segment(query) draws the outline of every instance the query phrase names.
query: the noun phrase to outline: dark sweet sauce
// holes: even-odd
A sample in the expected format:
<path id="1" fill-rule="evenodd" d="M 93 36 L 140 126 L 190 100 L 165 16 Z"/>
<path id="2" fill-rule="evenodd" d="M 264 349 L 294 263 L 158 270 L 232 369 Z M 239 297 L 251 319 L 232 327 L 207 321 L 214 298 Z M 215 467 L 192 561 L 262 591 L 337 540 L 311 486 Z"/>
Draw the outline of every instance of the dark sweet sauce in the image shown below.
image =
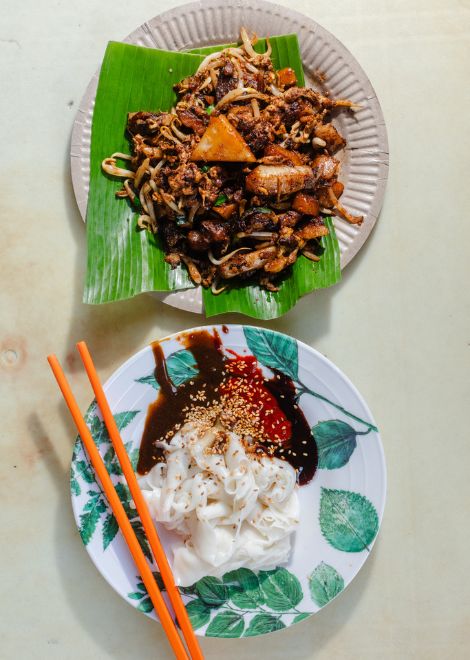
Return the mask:
<path id="1" fill-rule="evenodd" d="M 265 381 L 265 386 L 274 396 L 280 409 L 290 421 L 292 430 L 288 448 L 282 454 L 277 451 L 276 455 L 287 460 L 292 466 L 298 470 L 298 480 L 301 485 L 308 483 L 313 477 L 316 471 L 318 463 L 318 454 L 317 445 L 307 421 L 300 407 L 297 403 L 295 388 L 293 381 L 289 377 L 274 369 L 275 377 Z"/>
<path id="2" fill-rule="evenodd" d="M 250 415 L 250 408 L 258 412 L 258 422 L 262 437 L 270 439 L 269 446 L 258 442 L 259 451 L 287 460 L 297 471 L 300 485 L 308 483 L 314 475 L 318 462 L 317 446 L 304 415 L 296 401 L 295 387 L 291 379 L 276 370 L 272 379 L 266 379 L 253 356 L 240 356 L 229 350 L 233 358 L 226 358 L 221 351 L 221 340 L 216 331 L 203 330 L 180 336 L 184 347 L 192 353 L 197 364 L 198 374 L 176 389 L 168 375 L 162 349 L 159 343 L 152 344 L 155 361 L 155 377 L 160 386 L 156 401 L 149 406 L 140 451 L 137 469 L 140 474 L 146 474 L 162 458 L 162 451 L 155 444 L 163 439 L 169 440 L 174 432 L 184 423 L 186 411 L 193 406 L 198 393 L 204 391 L 206 404 L 219 400 L 222 395 L 236 394 L 246 402 L 246 415 Z"/>
<path id="3" fill-rule="evenodd" d="M 191 351 L 195 359 L 198 373 L 193 379 L 175 388 L 168 375 L 163 352 L 160 343 L 154 342 L 152 346 L 155 362 L 155 378 L 160 387 L 156 401 L 150 405 L 147 414 L 140 450 L 137 471 L 141 474 L 147 474 L 162 456 L 162 451 L 154 444 L 168 437 L 174 430 L 176 426 L 184 422 L 185 414 L 183 409 L 192 407 L 194 398 L 204 386 L 208 401 L 218 398 L 217 388 L 228 374 L 225 369 L 224 358 L 220 350 L 220 339 L 217 333 L 211 334 L 205 330 L 181 335 L 180 340 L 184 347 Z"/>

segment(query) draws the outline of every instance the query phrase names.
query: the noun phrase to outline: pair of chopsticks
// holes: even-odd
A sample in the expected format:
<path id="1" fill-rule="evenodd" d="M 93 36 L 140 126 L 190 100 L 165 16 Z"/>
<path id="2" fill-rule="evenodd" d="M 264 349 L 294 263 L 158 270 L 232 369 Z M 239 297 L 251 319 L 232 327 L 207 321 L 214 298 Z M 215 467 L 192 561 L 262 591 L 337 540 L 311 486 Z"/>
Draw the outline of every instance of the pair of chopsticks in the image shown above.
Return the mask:
<path id="1" fill-rule="evenodd" d="M 104 421 L 140 518 L 163 581 L 187 646 L 186 649 L 160 591 L 99 452 L 79 408 L 68 382 L 56 356 L 51 354 L 47 358 L 98 477 L 145 586 L 177 659 L 203 660 L 203 655 L 179 592 L 175 584 L 173 575 L 130 461 L 124 446 L 86 343 L 82 341 L 77 346 L 91 384 Z"/>

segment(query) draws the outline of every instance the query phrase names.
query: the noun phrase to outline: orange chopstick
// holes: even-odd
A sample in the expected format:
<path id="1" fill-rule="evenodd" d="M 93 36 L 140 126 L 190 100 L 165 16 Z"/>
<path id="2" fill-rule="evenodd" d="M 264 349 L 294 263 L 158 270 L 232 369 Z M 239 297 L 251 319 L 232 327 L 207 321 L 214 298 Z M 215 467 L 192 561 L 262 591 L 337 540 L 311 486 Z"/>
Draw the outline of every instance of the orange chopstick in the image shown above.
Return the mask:
<path id="1" fill-rule="evenodd" d="M 171 603 L 191 656 L 195 660 L 204 660 L 204 658 L 179 591 L 175 584 L 174 578 L 156 529 L 138 483 L 131 463 L 124 446 L 118 429 L 86 343 L 83 341 L 76 344 L 86 370 L 112 443 L 128 485 L 147 538 L 159 569 Z"/>
<path id="2" fill-rule="evenodd" d="M 49 355 L 47 358 L 83 442 L 87 450 L 92 464 L 101 483 L 109 503 L 135 562 L 144 584 L 161 622 L 170 644 L 178 660 L 188 660 L 189 657 L 153 575 L 130 523 L 102 459 L 89 430 L 81 414 L 80 410 L 63 371 L 55 355 Z"/>

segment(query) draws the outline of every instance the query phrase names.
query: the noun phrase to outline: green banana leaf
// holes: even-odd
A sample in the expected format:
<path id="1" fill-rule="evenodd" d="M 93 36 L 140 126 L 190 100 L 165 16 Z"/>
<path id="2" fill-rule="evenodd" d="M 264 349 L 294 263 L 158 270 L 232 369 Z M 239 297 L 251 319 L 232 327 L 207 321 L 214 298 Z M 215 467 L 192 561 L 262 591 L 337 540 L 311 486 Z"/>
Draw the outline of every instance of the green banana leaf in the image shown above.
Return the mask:
<path id="1" fill-rule="evenodd" d="M 170 110 L 176 99 L 172 85 L 195 71 L 206 54 L 218 50 L 224 46 L 214 46 L 185 53 L 163 51 L 114 42 L 109 42 L 100 74 L 93 116 L 90 164 L 90 188 L 87 212 L 87 241 L 88 247 L 87 270 L 83 300 L 87 303 L 96 304 L 121 300 L 149 291 L 172 291 L 194 287 L 183 267 L 172 270 L 163 260 L 163 252 L 159 238 L 145 231 L 137 231 L 137 216 L 127 199 L 117 199 L 114 194 L 121 186 L 120 182 L 102 172 L 101 161 L 115 152 L 131 153 L 125 133 L 127 113 L 140 110 Z M 322 240 L 324 251 L 320 262 L 314 263 L 302 257 L 297 260 L 291 272 L 282 283 L 278 293 L 271 293 L 249 283 L 231 288 L 216 296 L 208 290 L 202 290 L 206 316 L 235 311 L 260 319 L 276 318 L 291 309 L 299 298 L 312 290 L 332 285 L 340 280 L 339 249 L 331 219 L 326 219 L 331 234 Z M 304 81 L 298 42 L 295 34 L 271 38 L 273 64 L 278 69 L 289 65 L 295 70 L 300 84 Z M 260 40 L 255 48 L 261 52 L 265 49 L 265 40 Z"/>
<path id="2" fill-rule="evenodd" d="M 169 110 L 177 99 L 172 86 L 186 76 L 192 74 L 203 58 L 199 55 L 167 52 L 114 42 L 110 42 L 107 47 L 100 74 L 93 116 L 90 164 L 90 187 L 87 211 L 87 235 L 88 255 L 84 302 L 95 304 L 129 298 L 143 292 L 154 291 L 168 291 L 193 287 L 192 282 L 183 268 L 172 270 L 163 260 L 163 252 L 159 239 L 148 232 L 136 230 L 138 216 L 126 199 L 117 199 L 114 194 L 121 186 L 121 182 L 103 173 L 101 163 L 104 158 L 116 152 L 130 153 L 130 147 L 125 132 L 128 112 L 148 109 Z"/>
<path id="3" fill-rule="evenodd" d="M 330 232 L 328 236 L 320 238 L 324 251 L 319 262 L 313 262 L 302 256 L 293 265 L 292 270 L 280 285 L 280 290 L 274 294 L 256 285 L 247 286 L 235 285 L 217 295 L 211 294 L 210 290 L 203 289 L 203 298 L 206 316 L 210 317 L 223 313 L 240 311 L 249 316 L 259 319 L 269 320 L 280 316 L 290 310 L 302 296 L 316 289 L 325 288 L 339 281 L 341 276 L 340 263 L 340 253 L 332 219 L 328 217 L 324 221 Z"/>

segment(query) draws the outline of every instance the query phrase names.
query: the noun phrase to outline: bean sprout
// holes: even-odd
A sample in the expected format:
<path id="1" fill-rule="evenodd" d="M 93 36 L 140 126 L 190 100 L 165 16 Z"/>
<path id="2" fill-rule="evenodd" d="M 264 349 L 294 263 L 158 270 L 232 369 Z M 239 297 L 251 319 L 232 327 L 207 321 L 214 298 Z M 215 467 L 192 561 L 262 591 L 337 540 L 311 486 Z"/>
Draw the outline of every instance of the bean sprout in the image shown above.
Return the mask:
<path id="1" fill-rule="evenodd" d="M 171 126 L 171 128 L 174 134 L 183 142 L 185 142 L 189 140 L 191 136 L 186 135 L 180 131 L 179 130 L 175 125 L 174 121 Z"/>
<path id="2" fill-rule="evenodd" d="M 238 238 L 246 238 L 244 237 L 259 239 L 273 238 L 276 234 L 273 232 L 263 232 L 259 231 L 261 232 L 250 232 L 252 233 L 241 232 L 237 233 L 236 236 Z"/>
<path id="3" fill-rule="evenodd" d="M 170 129 L 166 126 L 162 126 L 160 129 L 160 133 L 167 139 L 174 142 L 176 144 L 181 145 L 182 143 L 177 137 L 172 134 Z"/>
<path id="4" fill-rule="evenodd" d="M 118 158 L 122 160 L 126 160 L 128 161 L 132 160 L 132 156 L 120 152 L 116 152 L 111 155 L 111 158 L 116 159 Z"/>
<path id="5" fill-rule="evenodd" d="M 144 175 L 147 173 L 149 166 L 150 159 L 146 158 L 142 163 L 137 170 L 135 174 L 135 177 L 134 184 L 136 188 L 139 188 L 141 182 Z"/>
<path id="6" fill-rule="evenodd" d="M 251 101 L 251 105 L 253 113 L 253 115 L 255 118 L 259 118 L 260 116 L 260 111 L 258 102 L 256 98 L 252 98 Z"/>
<path id="7" fill-rule="evenodd" d="M 204 90 L 205 88 L 213 82 L 212 79 L 211 75 L 210 75 L 208 76 L 207 76 L 203 83 L 200 85 L 199 90 L 200 91 Z M 213 69 L 210 70 L 213 71 Z"/>
<path id="8" fill-rule="evenodd" d="M 147 229 L 151 228 L 152 224 L 152 220 L 150 216 L 148 215 L 140 215 L 137 222 L 139 228 L 143 229 Z"/>
<path id="9" fill-rule="evenodd" d="M 175 204 L 173 200 L 171 200 L 170 195 L 160 190 L 158 190 L 159 193 L 165 204 L 178 215 L 180 214 L 180 208 Z"/>
<path id="10" fill-rule="evenodd" d="M 142 207 L 147 214 L 149 213 L 145 198 L 144 192 L 142 187 L 139 192 L 139 200 L 141 204 Z"/>
<path id="11" fill-rule="evenodd" d="M 242 27 L 240 33 L 240 34 L 245 50 L 250 57 L 255 58 L 259 55 L 254 51 L 252 43 L 248 35 L 246 28 Z M 257 40 L 256 35 L 253 43 L 256 43 Z"/>
<path id="12" fill-rule="evenodd" d="M 215 107 L 217 110 L 224 106 L 235 101 L 242 100 L 246 100 L 250 99 L 255 98 L 267 101 L 268 99 L 266 96 L 249 87 L 242 87 L 230 91 L 219 101 Z"/>
<path id="13" fill-rule="evenodd" d="M 210 65 L 214 68 L 223 64 L 225 60 L 221 57 L 219 51 L 208 55 L 201 63 L 197 69 L 196 74 L 197 74 L 203 71 Z"/>
<path id="14" fill-rule="evenodd" d="M 188 216 L 188 223 L 192 224 L 195 216 L 197 212 L 201 205 L 197 202 L 190 207 L 190 210 Z"/>
<path id="15" fill-rule="evenodd" d="M 214 280 L 212 283 L 211 287 L 211 291 L 213 295 L 218 295 L 226 289 L 227 289 L 227 285 L 224 285 L 220 287 L 218 287 L 218 281 Z"/>
<path id="16" fill-rule="evenodd" d="M 217 86 L 218 80 L 218 76 L 216 72 L 213 68 L 211 68 L 209 74 L 210 72 L 210 76 L 212 83 L 213 89 L 215 90 Z"/>
<path id="17" fill-rule="evenodd" d="M 108 174 L 119 177 L 131 178 L 135 178 L 135 172 L 126 169 L 120 168 L 116 166 L 116 160 L 112 157 L 102 160 L 102 169 Z"/>
<path id="18" fill-rule="evenodd" d="M 126 179 L 123 184 L 128 196 L 132 202 L 135 200 L 135 194 L 131 188 L 129 184 L 130 179 Z"/>
<path id="19" fill-rule="evenodd" d="M 240 247 L 229 253 L 225 255 L 220 259 L 216 259 L 213 254 L 211 250 L 208 251 L 208 256 L 210 261 L 215 265 L 220 265 L 224 263 L 229 259 L 235 254 L 243 250 L 250 250 L 250 248 L 246 247 Z"/>
<path id="20" fill-rule="evenodd" d="M 307 259 L 317 262 L 320 261 L 320 257 L 312 252 L 311 250 L 303 248 L 302 253 Z"/>

